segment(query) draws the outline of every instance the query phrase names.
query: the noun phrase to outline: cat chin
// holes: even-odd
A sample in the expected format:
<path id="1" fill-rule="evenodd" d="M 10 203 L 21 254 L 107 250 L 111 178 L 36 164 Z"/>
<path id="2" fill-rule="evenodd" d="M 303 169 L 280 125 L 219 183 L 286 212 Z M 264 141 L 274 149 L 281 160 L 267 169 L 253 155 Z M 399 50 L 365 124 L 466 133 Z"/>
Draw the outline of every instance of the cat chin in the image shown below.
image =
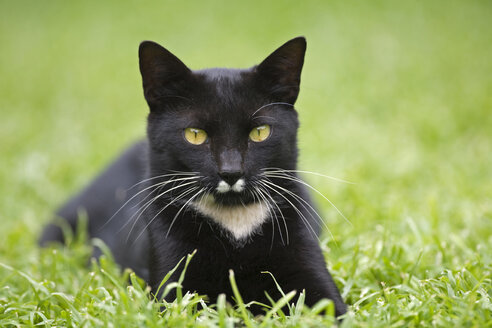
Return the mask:
<path id="1" fill-rule="evenodd" d="M 192 202 L 192 206 L 196 211 L 212 220 L 228 232 L 238 241 L 244 240 L 254 234 L 268 218 L 270 211 L 268 205 L 264 201 L 242 205 L 225 206 L 216 202 L 212 194 L 207 194 L 197 201 Z"/>

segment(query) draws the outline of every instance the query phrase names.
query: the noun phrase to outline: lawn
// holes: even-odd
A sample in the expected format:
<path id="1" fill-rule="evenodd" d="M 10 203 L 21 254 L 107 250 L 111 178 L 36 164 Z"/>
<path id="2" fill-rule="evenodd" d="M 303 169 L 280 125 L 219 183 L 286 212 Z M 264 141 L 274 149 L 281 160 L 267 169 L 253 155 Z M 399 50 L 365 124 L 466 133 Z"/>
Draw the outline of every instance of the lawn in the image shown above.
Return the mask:
<path id="1" fill-rule="evenodd" d="M 332 307 L 328 301 L 309 309 L 301 304 L 292 305 L 286 314 L 274 307 L 266 316 L 253 317 L 241 306 L 205 303 L 201 295 L 185 294 L 173 303 L 151 302 L 148 290 L 130 271 L 120 272 L 108 253 L 99 264 L 89 261 L 90 247 L 84 243 L 84 235 L 74 236 L 68 246 L 40 250 L 35 241 L 53 211 L 70 195 L 89 182 L 94 175 L 133 140 L 144 136 L 147 108 L 143 98 L 137 59 L 138 42 L 148 39 L 162 43 L 192 68 L 216 67 L 248 67 L 255 64 L 288 39 L 302 34 L 307 38 L 308 47 L 297 108 L 300 116 L 300 168 L 355 182 L 350 185 L 307 174 L 303 177 L 328 197 L 346 217 L 347 221 L 323 198 L 315 197 L 329 230 L 320 239 L 330 269 L 350 309 L 341 326 L 380 327 L 492 327 L 492 2 L 484 0 L 460 1 L 228 1 L 11 1 L 1 0 L 0 5 L 0 229 L 0 326 L 140 327 L 144 326 L 209 327 L 316 327 L 333 325 Z M 279 302 L 288 302 L 289 294 Z"/>

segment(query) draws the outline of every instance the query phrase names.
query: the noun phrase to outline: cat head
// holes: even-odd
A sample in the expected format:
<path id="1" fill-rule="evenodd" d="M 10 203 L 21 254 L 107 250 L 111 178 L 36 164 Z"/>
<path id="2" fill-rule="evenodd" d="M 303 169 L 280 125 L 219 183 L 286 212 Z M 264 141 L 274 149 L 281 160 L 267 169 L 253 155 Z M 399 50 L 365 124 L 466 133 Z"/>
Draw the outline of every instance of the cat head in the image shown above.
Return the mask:
<path id="1" fill-rule="evenodd" d="M 163 175 L 170 172 L 190 172 L 199 177 L 196 187 L 205 194 L 213 196 L 214 201 L 226 207 L 244 204 L 253 203 L 255 198 L 255 185 L 261 181 L 263 170 L 270 168 L 295 169 L 297 158 L 297 138 L 298 120 L 294 105 L 298 96 L 300 80 L 306 46 L 306 41 L 302 36 L 289 41 L 277 49 L 259 64 L 248 69 L 230 69 L 218 68 L 199 70 L 191 70 L 173 54 L 156 43 L 148 41 L 142 42 L 139 49 L 140 69 L 143 80 L 144 95 L 150 109 L 147 132 L 150 149 L 150 168 L 152 176 Z"/>

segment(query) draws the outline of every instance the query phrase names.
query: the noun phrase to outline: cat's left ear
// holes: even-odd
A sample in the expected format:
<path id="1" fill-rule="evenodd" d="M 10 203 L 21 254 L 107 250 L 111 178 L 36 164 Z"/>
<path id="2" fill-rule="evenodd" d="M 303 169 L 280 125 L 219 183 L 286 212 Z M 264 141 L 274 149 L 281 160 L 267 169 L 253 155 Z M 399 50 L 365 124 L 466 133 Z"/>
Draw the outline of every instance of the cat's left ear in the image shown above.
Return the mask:
<path id="1" fill-rule="evenodd" d="M 294 104 L 299 94 L 299 90 L 301 73 L 304 61 L 304 57 L 306 49 L 306 41 L 304 37 L 297 37 L 285 43 L 271 54 L 259 65 L 255 68 L 262 84 L 276 100 L 289 103 Z"/>

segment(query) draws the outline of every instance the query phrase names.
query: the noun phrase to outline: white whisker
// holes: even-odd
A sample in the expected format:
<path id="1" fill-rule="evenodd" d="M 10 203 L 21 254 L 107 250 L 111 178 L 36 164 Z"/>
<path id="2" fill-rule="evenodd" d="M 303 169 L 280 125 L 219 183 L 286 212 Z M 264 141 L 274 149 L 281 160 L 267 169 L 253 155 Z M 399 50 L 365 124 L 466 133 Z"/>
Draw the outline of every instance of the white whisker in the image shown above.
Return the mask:
<path id="1" fill-rule="evenodd" d="M 264 182 L 269 184 L 273 187 L 279 188 L 281 190 L 285 192 L 295 198 L 311 217 L 318 225 L 320 227 L 321 227 L 321 222 L 326 230 L 327 230 L 335 244 L 337 244 L 335 239 L 331 231 L 326 223 L 316 210 L 313 208 L 311 204 L 301 197 L 293 192 L 278 185 L 272 182 L 267 178 Z M 312 215 L 311 211 L 315 213 L 319 220 L 318 220 Z M 309 211 L 304 204 L 306 204 L 310 209 Z"/>
<path id="2" fill-rule="evenodd" d="M 263 168 L 262 170 L 266 172 L 273 173 L 299 173 L 310 174 L 330 179 L 335 181 L 349 184 L 353 184 L 355 185 L 356 183 L 346 180 L 330 176 L 316 172 L 309 171 L 303 170 L 288 170 L 277 168 Z"/>
<path id="3" fill-rule="evenodd" d="M 120 231 L 130 222 L 137 213 L 139 213 L 137 217 L 134 221 L 130 230 L 130 234 L 134 228 L 136 224 L 140 218 L 147 209 L 152 203 L 164 195 L 176 189 L 187 186 L 188 185 L 195 184 L 196 182 L 197 181 L 193 181 L 189 182 L 180 184 L 177 186 L 170 188 L 156 196 L 145 204 L 131 216 L 128 220 L 122 227 Z"/>
<path id="4" fill-rule="evenodd" d="M 316 233 L 305 216 L 302 213 L 288 198 L 278 191 L 272 188 L 266 184 L 262 181 L 259 181 L 263 186 L 276 193 L 287 201 L 300 217 L 308 229 L 316 239 L 320 240 L 319 239 Z"/>
<path id="5" fill-rule="evenodd" d="M 175 179 L 167 180 L 162 182 L 160 187 L 150 192 L 138 203 L 132 206 L 131 208 L 134 208 L 138 206 L 146 200 L 151 194 L 165 186 L 169 184 L 171 184 L 174 186 L 176 182 L 183 181 L 193 180 L 201 178 L 201 176 L 197 176 L 195 177 L 191 177 Z"/>
<path id="6" fill-rule="evenodd" d="M 258 183 L 257 186 L 257 192 L 261 195 L 263 199 L 268 205 L 268 210 L 270 214 L 271 220 L 272 218 L 272 223 L 274 222 L 276 223 L 278 228 L 281 241 L 284 246 L 285 244 L 284 238 L 283 236 L 277 214 L 273 208 L 265 195 L 269 196 L 268 193 L 264 191 Z M 273 225 L 273 230 L 274 232 L 275 228 Z M 270 246 L 273 247 L 273 244 Z"/>
<path id="7" fill-rule="evenodd" d="M 282 244 L 287 245 L 289 244 L 289 235 L 285 217 L 284 217 L 283 213 L 275 201 L 272 197 L 268 192 L 264 192 L 265 195 L 269 197 L 278 210 L 283 220 L 285 230 L 286 234 L 286 244 L 285 244 L 280 226 L 277 215 L 275 213 L 275 218 L 277 223 L 280 235 L 282 242 Z M 261 189 L 259 186 L 258 191 L 262 190 Z M 273 211 L 274 213 L 276 212 L 274 211 Z"/>
<path id="8" fill-rule="evenodd" d="M 160 182 L 147 187 L 141 190 L 126 201 L 108 220 L 104 223 L 100 229 L 102 229 L 107 226 L 122 209 L 129 203 L 138 196 L 144 192 L 152 188 L 156 188 L 155 189 L 147 194 L 144 198 L 144 199 L 139 202 L 135 205 L 130 208 L 133 208 L 137 206 L 138 206 L 153 193 L 161 187 L 165 186 L 166 184 L 178 181 L 197 179 L 201 177 L 202 176 L 196 176 L 192 177 L 182 178 L 176 179 L 172 179 Z M 132 188 L 128 189 L 129 190 Z"/>
<path id="9" fill-rule="evenodd" d="M 174 203 L 182 198 L 198 189 L 200 187 L 193 187 L 183 192 L 172 200 L 170 203 L 166 204 L 163 208 L 159 210 L 157 214 L 155 214 L 153 218 L 148 222 L 136 238 L 133 243 L 135 243 L 140 237 L 147 229 L 154 220 L 167 208 Z"/>
<path id="10" fill-rule="evenodd" d="M 103 229 L 108 224 L 109 224 L 116 215 L 130 202 L 136 197 L 142 193 L 148 190 L 148 189 L 155 188 L 152 192 L 148 193 L 151 194 L 156 190 L 157 190 L 164 185 L 164 182 L 160 182 L 145 188 L 140 191 L 127 200 L 112 216 L 108 219 L 100 229 Z M 148 196 L 149 195 L 145 196 L 148 197 Z"/>
<path id="11" fill-rule="evenodd" d="M 285 105 L 293 107 L 294 105 L 289 103 L 283 102 L 274 102 L 264 105 L 257 109 L 249 116 L 252 117 L 259 111 L 264 108 L 274 105 Z"/>
<path id="12" fill-rule="evenodd" d="M 167 238 L 172 227 L 176 219 L 183 209 L 187 207 L 190 202 L 199 195 L 205 191 L 205 188 L 203 188 L 199 191 L 187 201 L 184 204 L 176 214 L 171 222 L 167 233 L 166 234 L 166 238 Z"/>
<path id="13" fill-rule="evenodd" d="M 301 179 L 295 176 L 289 175 L 284 175 L 277 173 L 272 174 L 268 172 L 264 172 L 263 175 L 267 177 L 277 178 L 289 180 L 300 183 L 313 190 L 327 201 L 328 201 L 331 206 L 338 212 L 338 214 L 342 216 L 348 224 L 349 223 L 352 227 L 352 224 L 334 204 L 327 197 L 314 187 L 307 183 Z"/>
<path id="14" fill-rule="evenodd" d="M 260 206 L 261 211 L 263 212 L 263 210 L 262 199 L 268 208 L 269 213 L 273 213 L 272 212 L 268 200 L 260 195 L 257 190 L 253 189 L 249 190 L 253 198 L 253 203 L 256 204 L 256 197 L 258 197 L 258 203 Z M 270 251 L 272 250 L 273 246 L 275 231 L 275 225 L 273 216 L 270 214 L 270 216 L 272 224 L 272 236 L 271 240 Z M 256 189 L 260 187 L 256 185 Z"/>
<path id="15" fill-rule="evenodd" d="M 160 175 L 154 176 L 140 181 L 136 183 L 127 189 L 125 190 L 128 191 L 141 184 L 151 180 L 173 176 L 195 176 L 199 173 L 197 172 L 186 172 L 184 171 L 180 173 L 175 173 Z M 175 171 L 178 172 L 180 171 Z"/>

